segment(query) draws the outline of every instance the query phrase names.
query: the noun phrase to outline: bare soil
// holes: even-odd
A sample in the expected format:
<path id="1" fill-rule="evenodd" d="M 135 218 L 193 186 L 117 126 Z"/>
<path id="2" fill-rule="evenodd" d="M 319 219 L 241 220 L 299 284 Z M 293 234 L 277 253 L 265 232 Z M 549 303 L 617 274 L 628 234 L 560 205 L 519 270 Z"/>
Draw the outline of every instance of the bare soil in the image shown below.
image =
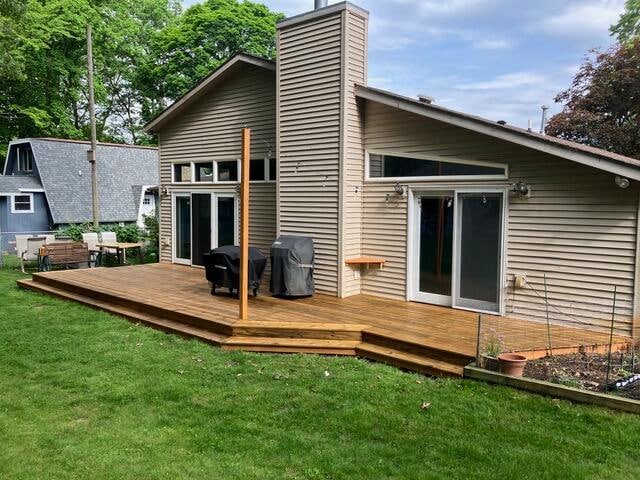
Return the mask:
<path id="1" fill-rule="evenodd" d="M 626 388 L 611 390 L 606 389 L 606 382 L 608 355 L 596 354 L 572 354 L 548 357 L 528 361 L 524 373 L 525 377 L 551 382 L 592 391 L 604 392 L 629 398 L 640 400 L 640 380 Z M 636 351 L 634 356 L 629 352 L 612 354 L 609 378 L 609 384 L 621 379 L 626 378 L 635 373 L 640 373 L 640 352 Z"/>

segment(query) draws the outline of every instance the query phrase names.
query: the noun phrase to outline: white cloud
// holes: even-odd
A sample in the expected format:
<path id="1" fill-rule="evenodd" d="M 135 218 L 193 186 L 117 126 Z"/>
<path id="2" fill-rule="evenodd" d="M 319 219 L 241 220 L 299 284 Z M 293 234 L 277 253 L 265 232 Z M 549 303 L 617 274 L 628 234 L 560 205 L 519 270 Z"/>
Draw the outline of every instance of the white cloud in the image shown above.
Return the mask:
<path id="1" fill-rule="evenodd" d="M 624 7 L 624 0 L 598 0 L 594 1 L 586 1 L 579 3 L 572 3 L 565 8 L 562 12 L 545 18 L 540 22 L 539 27 L 542 31 L 550 35 L 561 37 L 575 37 L 580 38 L 596 36 L 600 37 L 608 34 L 608 29 L 610 25 L 616 22 Z"/>
<path id="2" fill-rule="evenodd" d="M 463 90 L 491 90 L 510 89 L 527 86 L 543 84 L 546 80 L 545 76 L 539 74 L 531 71 L 524 71 L 520 72 L 516 72 L 500 75 L 490 80 L 464 83 L 455 86 L 456 89 Z"/>

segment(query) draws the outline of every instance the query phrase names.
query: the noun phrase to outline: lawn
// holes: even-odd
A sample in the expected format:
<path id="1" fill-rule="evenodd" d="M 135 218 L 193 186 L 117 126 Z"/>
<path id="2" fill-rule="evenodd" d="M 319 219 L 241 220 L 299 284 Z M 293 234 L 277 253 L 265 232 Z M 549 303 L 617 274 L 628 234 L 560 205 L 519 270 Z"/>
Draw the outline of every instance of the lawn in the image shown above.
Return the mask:
<path id="1" fill-rule="evenodd" d="M 21 273 L 8 269 L 0 270 L 0 479 L 156 479 L 272 479 L 497 478 L 574 479 L 640 478 L 640 417 L 564 402 L 471 381 L 434 380 L 354 358 L 256 354 L 229 352 L 138 326 L 116 317 L 42 295 L 17 290 L 15 283 Z"/>

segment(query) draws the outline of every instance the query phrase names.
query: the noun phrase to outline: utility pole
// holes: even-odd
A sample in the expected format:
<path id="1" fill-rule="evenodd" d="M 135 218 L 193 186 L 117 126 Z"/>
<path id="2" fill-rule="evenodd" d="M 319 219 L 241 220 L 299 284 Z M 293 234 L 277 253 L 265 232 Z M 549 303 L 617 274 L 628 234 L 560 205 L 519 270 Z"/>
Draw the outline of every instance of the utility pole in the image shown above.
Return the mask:
<path id="1" fill-rule="evenodd" d="M 93 72 L 92 33 L 92 29 L 89 23 L 86 31 L 87 37 L 87 64 L 88 74 L 87 78 L 88 88 L 88 99 L 90 119 L 91 135 L 91 148 L 88 153 L 88 160 L 91 165 L 92 199 L 92 205 L 93 227 L 99 228 L 99 210 L 98 193 L 97 170 L 96 160 L 97 144 L 97 137 L 95 113 L 94 87 L 93 76 Z"/>

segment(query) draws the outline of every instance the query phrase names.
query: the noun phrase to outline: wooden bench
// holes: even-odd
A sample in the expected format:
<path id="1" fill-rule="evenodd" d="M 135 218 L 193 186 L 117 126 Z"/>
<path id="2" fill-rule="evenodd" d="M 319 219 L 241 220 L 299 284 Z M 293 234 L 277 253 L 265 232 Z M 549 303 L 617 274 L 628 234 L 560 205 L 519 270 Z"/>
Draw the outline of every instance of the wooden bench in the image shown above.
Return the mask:
<path id="1" fill-rule="evenodd" d="M 86 263 L 89 268 L 96 263 L 95 255 L 89 251 L 87 243 L 79 242 L 68 242 L 66 243 L 53 243 L 44 245 L 40 248 L 39 255 L 39 269 L 42 271 L 50 271 L 53 266 L 63 266 L 67 268 L 72 265 L 78 266 Z"/>

